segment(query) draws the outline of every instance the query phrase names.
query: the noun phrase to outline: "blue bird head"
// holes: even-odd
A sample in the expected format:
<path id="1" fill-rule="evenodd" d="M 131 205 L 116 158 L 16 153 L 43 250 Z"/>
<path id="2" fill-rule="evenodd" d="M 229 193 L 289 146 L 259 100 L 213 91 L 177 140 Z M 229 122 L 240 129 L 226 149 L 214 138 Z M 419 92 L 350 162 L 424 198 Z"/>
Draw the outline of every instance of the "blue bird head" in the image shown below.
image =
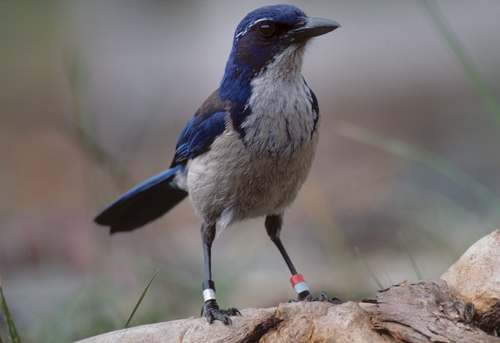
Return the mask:
<path id="1" fill-rule="evenodd" d="M 262 7 L 247 14 L 237 27 L 234 36 L 233 44 L 219 92 L 220 99 L 225 99 L 240 103 L 245 103 L 251 91 L 250 86 L 251 80 L 262 72 L 270 62 L 274 60 L 288 48 L 293 46 L 301 50 L 310 38 L 324 34 L 341 26 L 333 20 L 307 17 L 305 13 L 295 6 L 287 5 L 276 5 Z"/>

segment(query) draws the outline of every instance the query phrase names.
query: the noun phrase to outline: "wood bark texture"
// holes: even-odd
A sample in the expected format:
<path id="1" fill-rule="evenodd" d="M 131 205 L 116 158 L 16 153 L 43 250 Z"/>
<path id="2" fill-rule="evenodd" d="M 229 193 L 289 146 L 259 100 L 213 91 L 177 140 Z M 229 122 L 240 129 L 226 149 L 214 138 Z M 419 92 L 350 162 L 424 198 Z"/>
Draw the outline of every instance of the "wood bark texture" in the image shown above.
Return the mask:
<path id="1" fill-rule="evenodd" d="M 192 318 L 148 325 L 115 331 L 83 340 L 77 343 L 114 343 L 121 342 L 148 343 L 199 343 L 257 343 L 284 342 L 291 343 L 387 343 L 391 342 L 406 343 L 462 343 L 500 343 L 500 338 L 495 335 L 500 332 L 500 229 L 475 243 L 440 279 L 423 281 L 416 283 L 402 283 L 378 292 L 376 299 L 360 303 L 350 302 L 337 305 L 321 302 L 305 302 L 281 304 L 277 307 L 265 309 L 247 309 L 242 311 L 242 317 L 233 317 L 233 325 L 227 326 L 219 322 L 209 325 L 204 318 Z"/>

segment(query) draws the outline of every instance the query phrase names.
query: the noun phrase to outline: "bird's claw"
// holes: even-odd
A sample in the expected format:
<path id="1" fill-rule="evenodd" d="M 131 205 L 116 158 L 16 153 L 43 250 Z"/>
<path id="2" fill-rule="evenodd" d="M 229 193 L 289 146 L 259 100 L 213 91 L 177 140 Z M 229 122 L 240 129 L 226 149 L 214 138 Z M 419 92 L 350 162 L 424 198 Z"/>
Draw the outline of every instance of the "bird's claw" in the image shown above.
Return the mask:
<path id="1" fill-rule="evenodd" d="M 232 324 L 231 316 L 241 315 L 240 311 L 235 308 L 230 308 L 226 310 L 220 309 L 216 301 L 212 299 L 213 300 L 208 300 L 202 308 L 201 315 L 206 317 L 209 324 L 212 324 L 216 320 L 222 321 L 226 325 Z"/>
<path id="2" fill-rule="evenodd" d="M 334 304 L 337 304 L 343 302 L 337 297 L 335 297 L 329 298 L 326 292 L 322 291 L 319 296 L 315 297 L 312 296 L 311 293 L 306 291 L 299 294 L 297 300 L 293 299 L 289 301 L 292 302 L 297 302 L 301 301 L 314 302 L 316 301 L 327 302 Z"/>

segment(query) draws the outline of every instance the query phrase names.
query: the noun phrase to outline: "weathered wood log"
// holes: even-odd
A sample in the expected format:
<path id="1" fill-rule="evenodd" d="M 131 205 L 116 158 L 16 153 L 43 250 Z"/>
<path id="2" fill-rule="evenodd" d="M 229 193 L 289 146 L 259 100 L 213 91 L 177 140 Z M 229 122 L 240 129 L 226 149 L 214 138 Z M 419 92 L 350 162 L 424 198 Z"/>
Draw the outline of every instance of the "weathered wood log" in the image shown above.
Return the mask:
<path id="1" fill-rule="evenodd" d="M 265 309 L 247 309 L 242 311 L 242 316 L 233 318 L 233 325 L 227 326 L 219 322 L 209 325 L 204 318 L 192 318 L 142 326 L 112 332 L 83 340 L 78 343 L 106 343 L 127 342 L 142 343 L 199 342 L 278 343 L 283 342 L 304 343 L 308 342 L 353 343 L 383 343 L 396 342 L 415 343 L 446 342 L 481 343 L 500 343 L 496 333 L 500 331 L 500 291 L 500 231 L 495 231 L 472 246 L 451 269 L 442 276 L 443 280 L 427 280 L 412 284 L 402 283 L 379 292 L 376 299 L 365 303 L 348 302 L 340 305 L 318 302 L 305 302 L 281 304 L 277 307 Z"/>
<path id="2" fill-rule="evenodd" d="M 113 332 L 85 340 L 79 343 L 104 343 L 127 342 L 141 343 L 204 342 L 246 343 L 255 342 L 295 343 L 308 342 L 364 342 L 383 343 L 394 342 L 389 336 L 372 330 L 371 316 L 376 315 L 376 307 L 370 304 L 366 306 L 352 302 L 348 302 L 340 305 L 318 302 L 314 303 L 301 302 L 281 304 L 277 307 L 266 309 L 247 309 L 242 311 L 242 317 L 233 317 L 233 325 L 227 326 L 218 321 L 209 326 L 205 318 L 192 318 L 142 326 Z"/>
<path id="3" fill-rule="evenodd" d="M 475 308 L 477 325 L 483 330 L 491 334 L 500 333 L 500 230 L 496 230 L 489 235 L 481 239 L 469 248 L 453 266 L 440 277 L 447 282 L 451 296 L 462 301 L 473 303 Z"/>
<path id="4" fill-rule="evenodd" d="M 402 284 L 394 286 L 378 293 L 377 300 L 378 311 L 374 327 L 388 332 L 395 338 L 395 342 L 427 343 L 436 342 L 450 343 L 457 342 L 473 342 L 477 343 L 490 342 L 500 342 L 500 338 L 494 337 L 489 335 L 474 325 L 474 318 L 475 312 L 473 303 L 465 303 L 450 296 L 446 282 L 442 280 L 428 280 L 413 284 Z"/>

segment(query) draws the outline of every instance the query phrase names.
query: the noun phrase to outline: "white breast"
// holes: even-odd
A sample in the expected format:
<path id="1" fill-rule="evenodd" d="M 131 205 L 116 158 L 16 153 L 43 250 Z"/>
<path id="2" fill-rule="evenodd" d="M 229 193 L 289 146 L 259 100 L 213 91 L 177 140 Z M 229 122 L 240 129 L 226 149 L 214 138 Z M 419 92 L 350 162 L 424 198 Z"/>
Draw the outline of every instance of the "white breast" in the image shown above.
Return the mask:
<path id="1" fill-rule="evenodd" d="M 267 152 L 274 155 L 292 153 L 309 140 L 314 129 L 318 118 L 312 107 L 312 95 L 301 74 L 301 64 L 303 52 L 303 47 L 291 46 L 269 64 L 260 75 L 251 81 L 252 94 L 246 106 L 251 108 L 251 114 L 242 122 L 242 127 L 245 131 L 244 141 L 246 146 L 254 150 Z"/>

